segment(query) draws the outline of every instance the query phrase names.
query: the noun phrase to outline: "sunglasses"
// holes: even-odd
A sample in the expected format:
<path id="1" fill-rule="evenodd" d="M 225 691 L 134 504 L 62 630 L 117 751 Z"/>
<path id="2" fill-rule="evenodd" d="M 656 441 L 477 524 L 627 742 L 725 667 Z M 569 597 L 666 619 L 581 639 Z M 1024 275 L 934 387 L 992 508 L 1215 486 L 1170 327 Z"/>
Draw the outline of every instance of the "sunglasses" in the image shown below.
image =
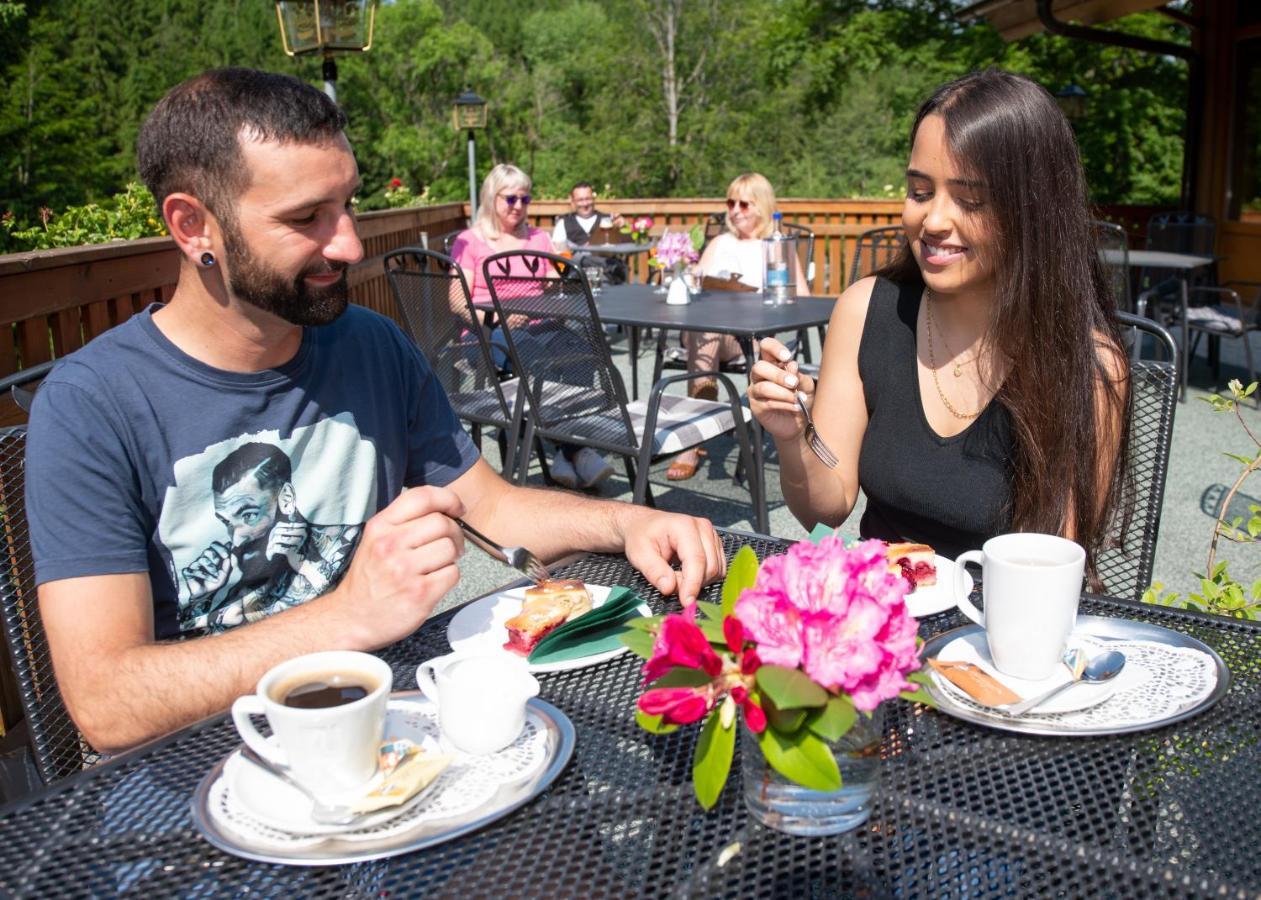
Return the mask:
<path id="1" fill-rule="evenodd" d="M 726 205 L 729 211 L 733 211 L 738 205 L 742 213 L 743 212 L 748 212 L 752 204 L 748 201 L 742 200 L 738 201 L 729 197 L 726 201 Z"/>
<path id="2" fill-rule="evenodd" d="M 514 208 L 518 202 L 524 207 L 530 205 L 532 198 L 529 194 L 523 195 L 501 195 L 505 201 L 509 208 Z"/>

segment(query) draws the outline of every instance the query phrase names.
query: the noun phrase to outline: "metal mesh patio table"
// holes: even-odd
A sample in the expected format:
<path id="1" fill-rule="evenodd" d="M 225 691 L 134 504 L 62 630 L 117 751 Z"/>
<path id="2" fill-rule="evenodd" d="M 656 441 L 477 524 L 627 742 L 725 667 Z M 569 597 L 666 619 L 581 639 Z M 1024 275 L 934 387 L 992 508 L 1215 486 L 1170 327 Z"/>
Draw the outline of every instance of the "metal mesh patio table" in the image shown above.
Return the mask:
<path id="1" fill-rule="evenodd" d="M 1255 896 L 1261 888 L 1261 856 L 1256 853 L 1261 803 L 1261 626 L 1087 595 L 1082 613 L 1146 620 L 1192 635 L 1218 651 L 1233 672 L 1227 697 L 1202 715 L 1158 730 L 1114 737 L 1049 739 L 981 728 L 899 700 L 890 704 L 882 750 L 882 785 L 870 822 L 853 833 L 833 838 L 794 838 L 765 829 L 747 814 L 740 792 L 738 759 L 716 809 L 705 814 L 691 797 L 691 761 L 699 727 L 652 737 L 632 721 L 641 665 L 630 653 L 595 667 L 541 676 L 542 696 L 569 715 L 578 733 L 575 757 L 552 787 L 529 805 L 474 834 L 400 857 L 339 867 L 301 868 L 248 862 L 222 853 L 200 838 L 193 826 L 188 800 L 204 773 L 239 743 L 231 722 L 219 716 L 114 759 L 0 811 L 0 894 L 39 897 L 57 895 L 383 897 L 806 897 Z M 447 651 L 447 613 L 384 652 L 400 689 L 410 688 L 416 663 Z M 657 612 L 673 608 L 618 556 L 593 555 L 569 563 L 559 573 L 594 583 L 631 585 Z M 728 553 L 747 543 L 763 556 L 783 549 L 775 539 L 725 533 Z M 924 637 L 964 623 L 949 612 L 922 620 Z"/>

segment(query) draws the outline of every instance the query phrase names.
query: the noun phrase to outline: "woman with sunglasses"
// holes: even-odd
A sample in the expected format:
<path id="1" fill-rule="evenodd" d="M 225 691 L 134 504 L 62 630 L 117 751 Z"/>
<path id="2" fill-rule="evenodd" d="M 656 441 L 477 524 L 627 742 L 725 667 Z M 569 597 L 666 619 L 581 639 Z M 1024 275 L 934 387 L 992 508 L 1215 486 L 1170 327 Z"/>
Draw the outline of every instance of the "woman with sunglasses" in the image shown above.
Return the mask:
<path id="1" fill-rule="evenodd" d="M 861 487 L 867 502 L 858 532 L 865 538 L 926 543 L 950 559 L 1005 531 L 1029 531 L 1063 535 L 1085 546 L 1090 561 L 1103 544 L 1127 478 L 1128 364 L 1122 347 L 1110 289 L 1094 242 L 1084 177 L 1073 132 L 1045 89 L 1021 76 L 989 69 L 944 85 L 921 107 L 912 129 L 903 218 L 906 245 L 891 265 L 847 288 L 837 303 L 827 335 L 818 382 L 799 372 L 781 343 L 763 340 L 748 391 L 752 412 L 777 442 L 785 501 L 804 527 L 840 525 L 851 514 Z M 809 448 L 794 392 L 803 393 L 819 435 L 840 461 L 831 469 Z"/>
<path id="2" fill-rule="evenodd" d="M 492 169 L 483 182 L 477 210 L 472 227 L 461 233 L 452 244 L 451 255 L 464 271 L 474 304 L 489 308 L 492 304 L 489 289 L 484 280 L 482 263 L 488 257 L 500 252 L 525 249 L 553 253 L 554 248 L 546 231 L 529 225 L 528 208 L 531 202 L 531 179 L 525 172 L 510 164 L 499 164 Z M 529 275 L 522 267 L 521 274 Z"/>
<path id="3" fill-rule="evenodd" d="M 776 202 L 773 187 L 762 174 L 746 173 L 733 180 L 727 190 L 725 225 L 727 229 L 708 243 L 698 264 L 701 274 L 719 277 L 737 275 L 740 282 L 755 290 L 761 290 L 763 275 L 763 239 L 772 233 Z M 743 351 L 734 337 L 712 333 L 684 332 L 683 339 L 687 352 L 687 368 L 690 372 L 718 370 L 720 363 L 738 359 Z M 705 452 L 700 446 L 684 452 L 673 460 L 665 474 L 671 482 L 693 477 Z M 717 385 L 714 379 L 699 379 L 689 383 L 689 392 L 694 398 L 717 399 Z M 795 279 L 799 295 L 808 291 L 799 258 L 795 258 L 796 271 Z"/>
<path id="4" fill-rule="evenodd" d="M 499 164 L 492 169 L 483 182 L 477 212 L 472 226 L 457 237 L 452 246 L 451 255 L 464 272 L 473 303 L 485 307 L 493 306 L 489 289 L 484 279 L 483 264 L 485 259 L 497 253 L 522 249 L 553 253 L 554 247 L 546 231 L 529 225 L 528 208 L 531 201 L 531 179 L 525 172 L 510 164 Z M 549 468 L 552 479 L 566 488 L 592 488 L 612 475 L 614 467 L 596 450 L 560 444 Z M 498 328 L 491 335 L 496 365 L 507 365 L 506 343 Z M 513 259 L 509 270 L 512 275 L 532 275 L 521 260 Z M 520 339 L 525 339 L 530 332 L 522 328 Z M 514 326 L 514 340 L 519 339 Z"/>

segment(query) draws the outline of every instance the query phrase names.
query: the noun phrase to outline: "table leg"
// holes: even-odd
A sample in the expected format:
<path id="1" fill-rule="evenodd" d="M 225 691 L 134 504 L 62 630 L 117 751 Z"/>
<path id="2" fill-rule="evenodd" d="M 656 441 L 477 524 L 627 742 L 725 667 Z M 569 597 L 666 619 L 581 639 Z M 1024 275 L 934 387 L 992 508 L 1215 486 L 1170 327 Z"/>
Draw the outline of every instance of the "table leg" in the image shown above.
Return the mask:
<path id="1" fill-rule="evenodd" d="M 1188 384 L 1189 356 L 1189 325 L 1188 321 L 1189 291 L 1188 281 L 1189 273 L 1184 272 L 1180 282 L 1181 326 L 1182 337 L 1181 346 L 1182 365 L 1179 401 L 1185 402 Z"/>
<path id="2" fill-rule="evenodd" d="M 640 330 L 638 326 L 628 326 L 630 331 L 629 338 L 629 348 L 631 367 L 632 383 L 631 388 L 632 400 L 638 400 L 638 369 L 639 347 Z"/>
<path id="3" fill-rule="evenodd" d="M 756 486 L 754 493 L 754 530 L 761 534 L 769 534 L 769 518 L 764 461 L 763 432 L 757 418 L 751 418 L 749 433 L 751 444 L 753 472 L 747 473 Z M 751 377 L 751 371 L 755 358 L 755 339 L 751 337 L 739 337 L 738 339 L 748 364 L 748 377 Z"/>

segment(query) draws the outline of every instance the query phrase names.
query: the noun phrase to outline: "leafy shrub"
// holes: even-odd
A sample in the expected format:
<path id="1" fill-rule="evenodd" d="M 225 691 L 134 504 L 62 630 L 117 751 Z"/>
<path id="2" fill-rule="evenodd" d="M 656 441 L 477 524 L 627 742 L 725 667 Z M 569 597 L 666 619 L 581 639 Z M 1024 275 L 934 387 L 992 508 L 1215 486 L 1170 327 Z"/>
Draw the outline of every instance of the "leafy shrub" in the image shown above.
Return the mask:
<path id="1" fill-rule="evenodd" d="M 132 181 L 123 192 L 102 202 L 70 207 L 58 214 L 46 208 L 40 210 L 40 224 L 21 229 L 11 212 L 0 217 L 2 248 L 10 252 L 25 250 L 40 250 L 166 235 L 165 223 L 158 216 L 153 196 L 143 185 Z"/>
<path id="2" fill-rule="evenodd" d="M 1256 448 L 1252 455 L 1224 453 L 1244 466 L 1241 473 L 1222 500 L 1219 516 L 1215 523 L 1204 573 L 1194 573 L 1200 580 L 1200 593 L 1189 592 L 1184 599 L 1179 593 L 1165 592 L 1163 583 L 1154 582 L 1143 595 L 1143 602 L 1180 607 L 1243 619 L 1254 620 L 1261 616 L 1261 579 L 1247 587 L 1234 580 L 1227 571 L 1227 561 L 1216 561 L 1218 542 L 1222 539 L 1241 545 L 1261 543 L 1261 506 L 1251 504 L 1247 521 L 1240 515 L 1226 522 L 1230 503 L 1247 478 L 1261 467 L 1261 443 L 1240 414 L 1240 403 L 1257 392 L 1258 383 L 1254 382 L 1245 389 L 1239 380 L 1233 380 L 1228 384 L 1232 395 L 1229 399 L 1216 394 L 1203 399 L 1218 412 L 1234 412 L 1244 430 Z"/>

